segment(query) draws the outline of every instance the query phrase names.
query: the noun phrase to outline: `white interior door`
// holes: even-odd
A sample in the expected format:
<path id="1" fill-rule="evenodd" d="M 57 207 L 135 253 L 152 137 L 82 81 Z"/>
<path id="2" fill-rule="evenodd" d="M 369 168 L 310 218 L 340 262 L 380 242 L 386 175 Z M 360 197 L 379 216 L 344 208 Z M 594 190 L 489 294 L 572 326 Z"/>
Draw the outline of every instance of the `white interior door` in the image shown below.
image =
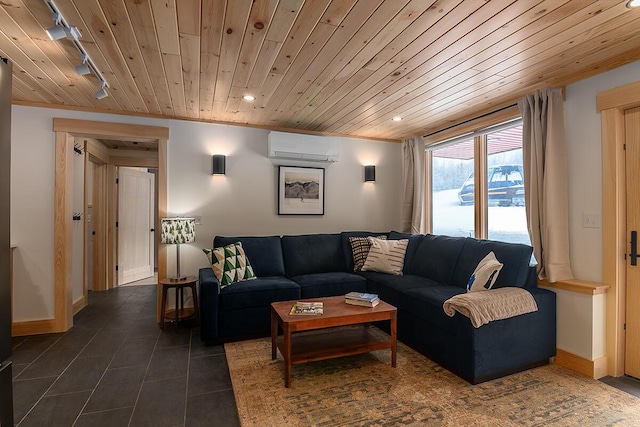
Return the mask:
<path id="1" fill-rule="evenodd" d="M 118 285 L 124 284 L 150 277 L 154 275 L 154 207 L 154 174 L 128 168 L 120 168 L 118 176 Z"/>
<path id="2" fill-rule="evenodd" d="M 640 304 L 640 260 L 635 256 L 640 250 L 640 107 L 625 111 L 626 173 L 627 220 L 628 252 L 626 274 L 626 311 L 625 374 L 640 378 L 640 312 L 638 308 Z"/>

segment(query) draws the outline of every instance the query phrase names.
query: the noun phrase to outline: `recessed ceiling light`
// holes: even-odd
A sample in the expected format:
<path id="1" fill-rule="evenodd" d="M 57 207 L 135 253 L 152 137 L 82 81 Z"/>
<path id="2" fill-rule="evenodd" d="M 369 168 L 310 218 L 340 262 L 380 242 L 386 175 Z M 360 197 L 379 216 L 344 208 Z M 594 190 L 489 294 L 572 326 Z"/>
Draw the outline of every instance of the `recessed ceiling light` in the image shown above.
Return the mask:
<path id="1" fill-rule="evenodd" d="M 397 122 L 403 120 L 403 118 L 398 116 L 394 117 L 393 116 L 392 120 Z"/>
<path id="2" fill-rule="evenodd" d="M 640 0 L 630 0 L 626 3 L 626 7 L 630 9 L 633 8 L 639 7 L 640 5 Z"/>
<path id="3" fill-rule="evenodd" d="M 244 94 L 243 99 L 247 101 L 251 101 L 255 100 L 255 97 L 251 95 L 245 95 Z"/>

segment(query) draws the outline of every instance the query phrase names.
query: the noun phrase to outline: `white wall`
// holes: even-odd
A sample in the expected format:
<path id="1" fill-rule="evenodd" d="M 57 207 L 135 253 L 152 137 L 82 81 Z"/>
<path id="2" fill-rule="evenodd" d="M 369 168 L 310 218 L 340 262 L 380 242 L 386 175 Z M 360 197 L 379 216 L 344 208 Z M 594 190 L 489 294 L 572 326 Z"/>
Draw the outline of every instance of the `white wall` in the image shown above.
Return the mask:
<path id="1" fill-rule="evenodd" d="M 598 282 L 602 281 L 602 228 L 582 228 L 582 213 L 596 213 L 602 216 L 602 186 L 601 117 L 596 107 L 596 96 L 600 92 L 640 80 L 640 60 L 613 70 L 567 86 L 565 107 L 566 135 L 568 143 L 569 171 L 569 211 L 571 262 L 575 278 Z"/>
<path id="2" fill-rule="evenodd" d="M 599 92 L 640 80 L 640 61 L 613 70 L 576 83 L 566 87 L 565 119 L 568 148 L 569 192 L 569 221 L 571 261 L 574 276 L 579 279 L 597 282 L 602 282 L 602 228 L 583 228 L 582 223 L 583 213 L 595 213 L 602 216 L 602 185 L 601 118 L 596 106 L 596 97 Z M 557 291 L 558 347 L 577 355 L 592 360 L 606 355 L 605 340 L 606 296 L 591 297 L 570 292 Z"/>
<path id="3" fill-rule="evenodd" d="M 168 146 L 168 215 L 202 215 L 204 224 L 196 227 L 196 243 L 181 247 L 181 271 L 195 274 L 207 262 L 201 248 L 210 246 L 214 235 L 257 235 L 335 232 L 343 230 L 382 230 L 397 229 L 400 225 L 401 144 L 354 139 L 341 139 L 341 161 L 328 167 L 326 174 L 325 215 L 320 217 L 277 216 L 277 169 L 266 157 L 268 131 L 253 128 L 39 108 L 13 106 L 12 115 L 11 240 L 16 243 L 14 279 L 14 322 L 54 318 L 53 256 L 54 135 L 51 121 L 57 117 L 170 127 L 170 140 Z M 227 174 L 223 177 L 211 176 L 211 154 L 227 154 Z M 363 184 L 363 164 L 376 164 L 376 184 Z M 168 248 L 169 274 L 175 271 L 175 249 Z"/>

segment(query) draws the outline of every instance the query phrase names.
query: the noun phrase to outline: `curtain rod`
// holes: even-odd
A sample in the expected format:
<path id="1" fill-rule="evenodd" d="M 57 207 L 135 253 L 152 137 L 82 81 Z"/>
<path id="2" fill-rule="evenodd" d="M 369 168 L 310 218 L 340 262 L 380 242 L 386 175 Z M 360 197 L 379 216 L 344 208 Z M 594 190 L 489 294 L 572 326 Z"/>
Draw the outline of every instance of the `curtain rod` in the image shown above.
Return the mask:
<path id="1" fill-rule="evenodd" d="M 464 124 L 472 122 L 478 119 L 486 117 L 504 110 L 517 106 L 517 103 L 514 103 L 493 111 L 473 118 L 442 129 L 436 131 L 429 134 L 423 135 L 424 138 L 429 137 L 448 130 L 455 128 Z"/>

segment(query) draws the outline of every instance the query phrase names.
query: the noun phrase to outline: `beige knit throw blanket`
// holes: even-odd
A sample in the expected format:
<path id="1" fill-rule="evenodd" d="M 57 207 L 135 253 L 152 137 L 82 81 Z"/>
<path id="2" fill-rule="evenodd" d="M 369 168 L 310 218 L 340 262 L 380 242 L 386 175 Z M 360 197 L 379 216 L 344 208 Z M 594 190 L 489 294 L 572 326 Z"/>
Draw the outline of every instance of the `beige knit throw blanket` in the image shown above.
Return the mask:
<path id="1" fill-rule="evenodd" d="M 445 301 L 443 305 L 444 312 L 452 318 L 457 311 L 470 319 L 474 327 L 477 328 L 492 321 L 504 319 L 519 315 L 537 311 L 538 308 L 534 298 L 529 292 L 522 288 L 512 287 L 505 287 L 484 291 L 472 292 L 456 295 Z"/>

